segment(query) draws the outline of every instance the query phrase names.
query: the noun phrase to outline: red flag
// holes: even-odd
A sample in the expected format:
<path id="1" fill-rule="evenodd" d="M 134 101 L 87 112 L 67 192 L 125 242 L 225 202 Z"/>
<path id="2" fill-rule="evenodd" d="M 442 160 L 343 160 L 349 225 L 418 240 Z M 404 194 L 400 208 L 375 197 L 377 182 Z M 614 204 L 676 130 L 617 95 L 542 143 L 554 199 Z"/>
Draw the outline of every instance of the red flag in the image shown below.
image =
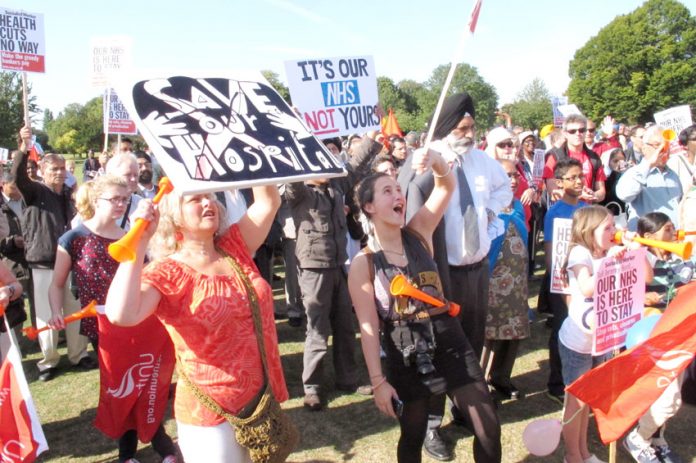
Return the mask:
<path id="1" fill-rule="evenodd" d="M 0 369 L 0 424 L 0 460 L 4 463 L 29 463 L 34 461 L 39 454 L 49 449 L 40 424 L 22 368 L 19 354 L 13 339 L 9 338 L 9 331 L 3 335 L 3 342 L 9 345 L 9 349 Z"/>
<path id="2" fill-rule="evenodd" d="M 469 24 L 468 24 L 470 32 L 473 34 L 477 25 L 477 23 L 480 12 L 482 1 L 483 0 L 477 0 L 475 5 L 472 11 L 470 19 Z"/>
<path id="3" fill-rule="evenodd" d="M 387 139 L 393 136 L 397 136 L 402 137 L 403 133 L 394 114 L 392 109 L 390 107 L 388 115 L 385 122 L 382 127 L 382 132 Z"/>
<path id="4" fill-rule="evenodd" d="M 649 339 L 600 366 L 591 370 L 567 387 L 567 391 L 586 403 L 593 409 L 602 441 L 606 444 L 618 440 L 643 415 L 671 382 L 689 365 L 696 351 L 696 282 L 681 288 L 677 296 L 669 306 L 655 327 Z"/>
<path id="5" fill-rule="evenodd" d="M 98 314 L 99 335 L 100 397 L 94 425 L 107 436 L 116 439 L 122 436 L 126 430 L 137 429 L 139 441 L 146 442 L 150 441 L 161 422 L 167 406 L 171 379 L 175 364 L 175 356 L 173 346 L 169 336 L 162 324 L 154 315 L 135 327 L 121 327 L 111 324 L 104 314 Z"/>

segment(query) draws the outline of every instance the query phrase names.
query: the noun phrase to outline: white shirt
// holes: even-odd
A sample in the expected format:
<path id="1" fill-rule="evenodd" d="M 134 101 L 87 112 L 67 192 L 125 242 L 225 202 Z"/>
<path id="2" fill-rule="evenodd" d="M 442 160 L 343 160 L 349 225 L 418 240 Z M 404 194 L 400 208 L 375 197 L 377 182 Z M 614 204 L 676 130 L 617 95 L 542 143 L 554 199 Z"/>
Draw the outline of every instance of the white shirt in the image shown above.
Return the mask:
<path id="1" fill-rule="evenodd" d="M 690 163 L 685 152 L 681 152 L 670 155 L 669 159 L 667 162 L 667 166 L 675 172 L 676 172 L 679 177 L 682 187 L 682 191 L 684 195 L 691 190 L 694 184 L 694 176 L 696 173 L 696 163 Z"/>
<path id="2" fill-rule="evenodd" d="M 577 265 L 581 265 L 591 268 L 592 275 L 596 274 L 602 259 L 593 259 L 589 250 L 585 247 L 576 245 L 571 250 L 568 256 L 568 274 L 570 293 L 570 302 L 568 308 L 568 315 L 559 332 L 559 339 L 565 346 L 574 351 L 583 354 L 591 354 L 595 323 L 594 302 L 592 297 L 587 298 L 582 294 L 575 273 L 570 269 Z"/>
<path id="3" fill-rule="evenodd" d="M 483 151 L 476 149 L 472 149 L 467 153 L 461 156 L 451 151 L 444 141 L 440 140 L 431 145 L 433 149 L 441 153 L 448 162 L 459 160 L 462 164 L 473 199 L 478 218 L 480 247 L 474 255 L 467 255 L 465 249 L 465 242 L 464 219 L 461 211 L 459 189 L 455 190 L 444 215 L 445 225 L 446 247 L 449 265 L 457 266 L 469 265 L 479 262 L 487 256 L 492 241 L 488 231 L 489 223 L 487 208 L 497 216 L 504 207 L 510 204 L 513 198 L 509 178 L 499 162 L 493 159 Z"/>

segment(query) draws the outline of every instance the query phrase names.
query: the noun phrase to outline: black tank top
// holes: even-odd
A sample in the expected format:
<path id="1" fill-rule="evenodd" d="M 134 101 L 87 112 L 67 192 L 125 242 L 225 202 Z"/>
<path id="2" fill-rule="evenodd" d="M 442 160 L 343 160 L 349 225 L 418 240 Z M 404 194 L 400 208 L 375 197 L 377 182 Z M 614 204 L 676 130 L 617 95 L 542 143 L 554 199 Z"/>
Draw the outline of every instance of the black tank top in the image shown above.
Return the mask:
<path id="1" fill-rule="evenodd" d="M 373 282 L 375 294 L 375 301 L 379 317 L 386 322 L 399 320 L 402 313 L 406 313 L 431 308 L 431 306 L 415 299 L 401 296 L 392 296 L 389 290 L 390 284 L 395 275 L 404 274 L 414 287 L 440 300 L 444 300 L 441 282 L 436 264 L 431 255 L 423 238 L 413 230 L 404 228 L 401 232 L 404 249 L 408 264 L 404 267 L 399 267 L 389 263 L 382 250 L 372 250 L 373 256 L 374 277 Z"/>

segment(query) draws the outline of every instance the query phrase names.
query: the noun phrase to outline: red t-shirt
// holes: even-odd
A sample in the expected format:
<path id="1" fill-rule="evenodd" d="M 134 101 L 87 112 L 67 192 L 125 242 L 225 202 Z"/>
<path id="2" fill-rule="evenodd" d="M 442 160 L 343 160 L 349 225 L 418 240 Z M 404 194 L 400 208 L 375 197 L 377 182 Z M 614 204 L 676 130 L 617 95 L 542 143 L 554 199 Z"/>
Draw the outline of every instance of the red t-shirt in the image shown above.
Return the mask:
<path id="1" fill-rule="evenodd" d="M 166 258 L 149 264 L 144 271 L 143 281 L 157 289 L 163 295 L 155 312 L 169 333 L 185 373 L 201 390 L 214 399 L 226 411 L 236 414 L 255 397 L 264 385 L 264 374 L 250 307 L 244 283 L 236 274 L 211 276 L 199 273 L 185 264 L 170 258 Z M 274 318 L 272 293 L 269 285 L 260 275 L 249 254 L 237 226 L 233 226 L 215 243 L 239 263 L 244 272 L 248 275 L 256 292 L 261 313 L 263 334 L 271 387 L 277 400 L 282 402 L 289 398 L 281 364 Z M 224 419 L 204 406 L 182 382 L 178 381 L 175 403 L 175 415 L 178 421 L 192 425 L 209 426 L 220 424 Z"/>
<path id="2" fill-rule="evenodd" d="M 600 165 L 593 175 L 593 168 L 591 160 L 585 151 L 573 151 L 569 149 L 568 152 L 569 157 L 578 160 L 582 165 L 585 187 L 589 188 L 594 191 L 594 182 L 601 181 L 606 181 L 606 176 L 603 167 Z M 543 177 L 544 180 L 554 178 L 554 171 L 557 161 L 553 155 L 549 155 L 544 166 Z"/>

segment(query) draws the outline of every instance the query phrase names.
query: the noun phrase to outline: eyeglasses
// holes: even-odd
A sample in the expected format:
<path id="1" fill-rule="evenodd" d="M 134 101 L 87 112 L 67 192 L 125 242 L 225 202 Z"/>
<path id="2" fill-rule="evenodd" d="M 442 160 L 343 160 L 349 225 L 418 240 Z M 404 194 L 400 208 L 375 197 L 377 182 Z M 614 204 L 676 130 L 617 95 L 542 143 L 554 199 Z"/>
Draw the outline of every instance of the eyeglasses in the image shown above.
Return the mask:
<path id="1" fill-rule="evenodd" d="M 108 198 L 102 197 L 98 198 L 109 202 L 113 205 L 115 206 L 120 205 L 127 205 L 130 199 L 129 197 L 115 196 L 116 197 Z"/>
<path id="2" fill-rule="evenodd" d="M 561 177 L 561 178 L 568 181 L 573 182 L 573 183 L 579 181 L 577 180 L 584 181 L 585 177 L 584 175 L 575 175 L 577 176 Z"/>
<path id="3" fill-rule="evenodd" d="M 578 132 L 582 134 L 583 134 L 588 130 L 585 128 L 581 128 L 577 129 L 567 129 L 566 132 L 572 135 L 576 134 Z"/>
<path id="4" fill-rule="evenodd" d="M 502 149 L 507 148 L 512 148 L 514 145 L 512 141 L 503 141 L 505 142 L 501 142 L 496 145 L 497 147 Z"/>
<path id="5" fill-rule="evenodd" d="M 536 141 L 532 138 L 529 138 L 523 141 L 524 144 L 534 144 L 535 142 Z"/>

